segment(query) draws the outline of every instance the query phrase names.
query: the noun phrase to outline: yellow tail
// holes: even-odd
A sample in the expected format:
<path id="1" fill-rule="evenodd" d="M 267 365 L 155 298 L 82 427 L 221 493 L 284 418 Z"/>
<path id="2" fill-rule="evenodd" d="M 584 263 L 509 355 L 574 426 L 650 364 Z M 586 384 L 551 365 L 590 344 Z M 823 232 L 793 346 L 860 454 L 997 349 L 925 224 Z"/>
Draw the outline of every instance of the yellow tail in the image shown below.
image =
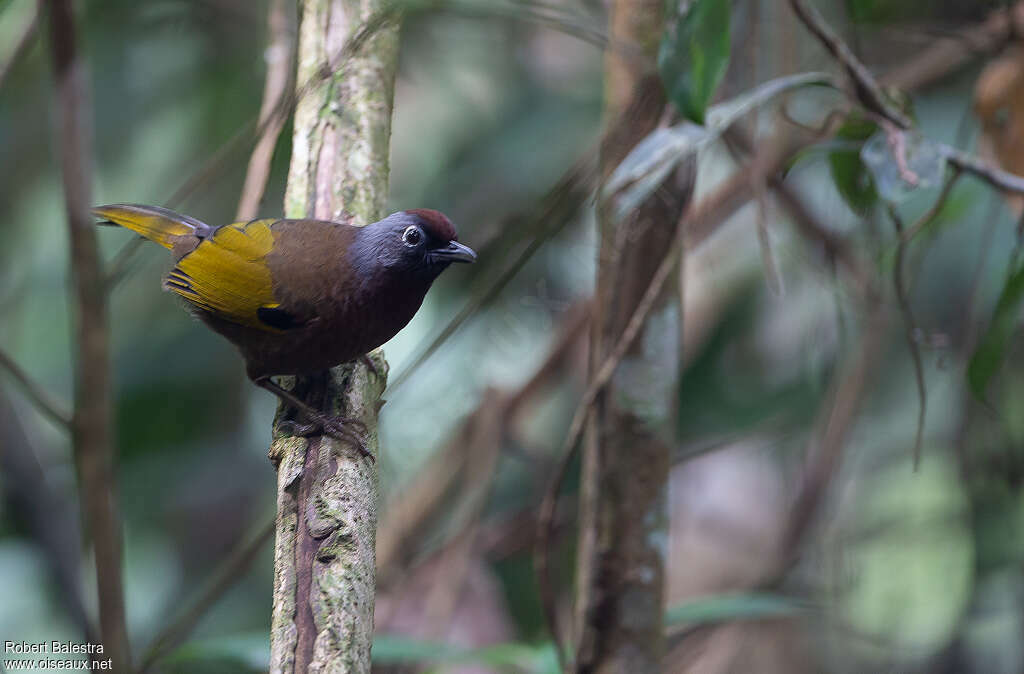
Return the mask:
<path id="1" fill-rule="evenodd" d="M 104 221 L 99 224 L 112 224 L 124 227 L 169 249 L 182 237 L 194 236 L 204 238 L 211 233 L 213 228 L 195 219 L 161 207 L 133 204 L 111 204 L 92 208 L 92 213 Z"/>

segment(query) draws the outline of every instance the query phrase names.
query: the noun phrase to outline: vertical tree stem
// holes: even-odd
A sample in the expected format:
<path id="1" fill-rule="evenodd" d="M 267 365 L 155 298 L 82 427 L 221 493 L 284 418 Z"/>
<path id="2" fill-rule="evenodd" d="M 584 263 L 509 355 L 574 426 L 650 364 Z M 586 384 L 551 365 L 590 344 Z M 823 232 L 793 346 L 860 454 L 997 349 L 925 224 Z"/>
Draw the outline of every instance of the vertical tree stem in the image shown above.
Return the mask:
<path id="1" fill-rule="evenodd" d="M 272 0 L 268 9 L 268 30 L 269 44 L 265 52 L 267 69 L 258 123 L 258 137 L 249 161 L 235 220 L 247 221 L 257 217 L 271 169 L 273 154 L 287 117 L 290 106 L 286 104 L 293 86 L 295 38 L 297 17 L 294 0 Z"/>
<path id="2" fill-rule="evenodd" d="M 270 454 L 278 469 L 278 503 L 270 671 L 276 673 L 335 672 L 369 672 L 375 586 L 375 544 L 378 490 L 376 465 L 331 437 L 300 439 L 281 434 L 276 428 Z M 351 216 L 358 225 L 371 222 L 382 217 L 388 188 L 388 152 L 397 52 L 397 27 L 382 24 L 355 54 L 338 63 L 348 39 L 383 10 L 382 0 L 304 0 L 301 7 L 297 83 L 312 81 L 317 73 L 331 73 L 309 91 L 301 92 L 295 115 L 292 157 L 285 200 L 285 216 L 343 220 Z M 372 354 L 377 375 L 361 363 L 336 367 L 326 376 L 296 380 L 296 386 L 310 402 L 325 401 L 328 408 L 365 423 L 367 449 L 376 454 L 376 421 L 387 370 L 381 353 Z"/>
<path id="3" fill-rule="evenodd" d="M 578 638 L 575 665 L 578 672 L 628 672 L 640 674 L 659 672 L 663 650 L 663 590 L 666 525 L 666 491 L 670 457 L 670 434 L 674 432 L 674 393 L 680 349 L 681 305 L 668 286 L 604 389 L 595 397 L 583 455 L 576 623 Z M 681 214 L 692 192 L 692 164 L 686 164 L 642 207 L 618 223 L 612 220 L 608 209 L 599 209 L 600 247 L 591 355 L 592 377 L 622 336 L 656 271 L 651 261 L 661 259 L 671 246 Z M 653 130 L 663 116 L 665 101 L 661 84 L 653 68 L 653 54 L 663 29 L 661 0 L 615 0 L 611 3 L 609 34 L 613 43 L 636 45 L 645 58 L 629 58 L 610 50 L 606 60 L 606 120 L 627 119 L 607 134 L 601 148 L 601 172 L 606 178 L 635 144 Z M 671 345 L 666 353 L 650 353 L 651 338 Z"/>
<path id="4" fill-rule="evenodd" d="M 94 224 L 90 215 L 92 158 L 90 125 L 88 121 L 89 97 L 84 67 L 76 49 L 76 35 L 71 0 L 55 0 L 49 4 L 50 37 L 55 70 L 59 115 L 58 146 L 61 152 L 63 183 L 70 244 L 70 271 L 74 288 L 75 360 L 74 409 L 72 423 L 72 440 L 79 478 L 80 497 L 87 532 L 94 548 L 99 602 L 100 636 L 107 656 L 111 658 L 114 671 L 128 672 L 130 664 L 121 573 L 121 526 L 116 501 L 116 486 L 112 467 L 111 400 L 107 299 Z"/>

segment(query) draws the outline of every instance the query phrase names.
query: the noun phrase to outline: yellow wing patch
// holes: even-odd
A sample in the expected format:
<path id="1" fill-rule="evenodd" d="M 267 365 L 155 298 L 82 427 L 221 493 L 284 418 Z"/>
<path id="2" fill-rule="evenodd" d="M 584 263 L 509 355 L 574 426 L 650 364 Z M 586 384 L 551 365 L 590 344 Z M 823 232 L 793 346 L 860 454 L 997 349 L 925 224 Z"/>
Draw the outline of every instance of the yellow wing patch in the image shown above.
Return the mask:
<path id="1" fill-rule="evenodd" d="M 250 327 L 276 332 L 274 328 L 260 321 L 258 317 L 259 308 L 277 308 L 278 303 L 273 294 L 273 281 L 265 259 L 273 246 L 274 238 L 270 228 L 275 220 L 266 219 L 228 225 L 218 229 L 178 262 L 177 266 L 169 273 L 164 283 L 165 287 L 181 296 L 198 308 L 211 313 L 222 319 Z"/>

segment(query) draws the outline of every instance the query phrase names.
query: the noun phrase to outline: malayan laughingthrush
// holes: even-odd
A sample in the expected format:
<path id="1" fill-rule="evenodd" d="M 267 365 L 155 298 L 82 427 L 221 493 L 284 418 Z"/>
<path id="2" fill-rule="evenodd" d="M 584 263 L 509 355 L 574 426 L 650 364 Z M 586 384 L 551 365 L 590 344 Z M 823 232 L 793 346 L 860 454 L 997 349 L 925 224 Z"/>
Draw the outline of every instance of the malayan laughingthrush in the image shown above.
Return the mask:
<path id="1" fill-rule="evenodd" d="M 259 219 L 215 228 L 190 217 L 160 207 L 118 203 L 92 209 L 104 224 L 120 225 L 171 250 L 176 264 L 163 281 L 164 288 L 183 297 L 202 321 L 237 346 L 245 360 L 247 373 L 253 382 L 299 410 L 310 423 L 302 428 L 301 433 L 320 432 L 353 439 L 346 419 L 325 415 L 276 383 L 270 376 L 311 374 L 360 357 L 392 338 L 413 318 L 435 278 L 453 262 L 474 262 L 476 253 L 458 241 L 454 226 L 441 212 L 425 209 L 402 211 L 365 226 L 309 219 Z M 366 454 L 358 437 L 355 444 Z"/>

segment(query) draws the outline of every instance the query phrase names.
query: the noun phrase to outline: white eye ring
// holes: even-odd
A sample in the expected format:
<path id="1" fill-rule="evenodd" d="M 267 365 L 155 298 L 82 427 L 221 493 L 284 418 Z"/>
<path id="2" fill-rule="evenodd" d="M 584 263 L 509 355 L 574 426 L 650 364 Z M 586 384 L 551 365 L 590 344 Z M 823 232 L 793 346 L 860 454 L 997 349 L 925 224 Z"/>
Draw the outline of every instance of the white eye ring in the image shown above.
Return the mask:
<path id="1" fill-rule="evenodd" d="M 405 244 L 409 246 L 418 246 L 423 239 L 423 233 L 417 226 L 413 225 L 406 228 L 402 235 L 402 239 Z"/>

